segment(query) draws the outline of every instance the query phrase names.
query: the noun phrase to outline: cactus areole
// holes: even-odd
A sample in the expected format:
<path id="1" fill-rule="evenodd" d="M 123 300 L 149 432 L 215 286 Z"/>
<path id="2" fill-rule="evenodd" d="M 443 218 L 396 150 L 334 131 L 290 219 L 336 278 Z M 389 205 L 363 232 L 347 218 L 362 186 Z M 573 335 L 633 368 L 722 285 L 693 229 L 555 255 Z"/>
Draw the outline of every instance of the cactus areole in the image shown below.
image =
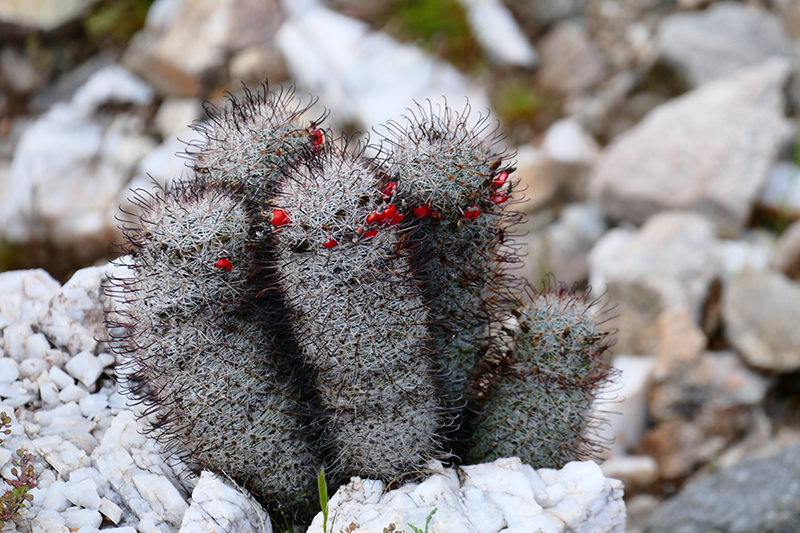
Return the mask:
<path id="1" fill-rule="evenodd" d="M 116 370 L 128 395 L 147 406 L 151 435 L 198 472 L 204 468 L 234 479 L 273 512 L 304 522 L 314 510 L 315 481 L 322 467 L 331 487 L 355 475 L 394 484 L 423 477 L 431 458 L 451 463 L 485 461 L 515 454 L 534 467 L 560 468 L 568 461 L 590 457 L 599 448 L 592 435 L 595 402 L 613 373 L 603 361 L 609 342 L 601 327 L 604 307 L 583 293 L 549 282 L 538 292 L 510 272 L 519 259 L 513 236 L 521 215 L 509 207 L 521 202 L 509 157 L 499 147 L 501 136 L 482 118 L 444 106 L 416 107 L 403 122 L 389 122 L 379 133 L 378 147 L 349 142 L 319 128 L 325 116 L 306 119 L 310 106 L 302 106 L 292 92 L 263 89 L 209 110 L 209 120 L 195 127 L 203 138 L 188 147 L 195 175 L 151 192 L 137 191 L 134 201 L 140 209 L 121 226 L 127 240 L 120 262 L 130 267 L 131 276 L 112 280 L 106 290 L 122 303 L 106 317 L 113 348 L 124 362 Z"/>

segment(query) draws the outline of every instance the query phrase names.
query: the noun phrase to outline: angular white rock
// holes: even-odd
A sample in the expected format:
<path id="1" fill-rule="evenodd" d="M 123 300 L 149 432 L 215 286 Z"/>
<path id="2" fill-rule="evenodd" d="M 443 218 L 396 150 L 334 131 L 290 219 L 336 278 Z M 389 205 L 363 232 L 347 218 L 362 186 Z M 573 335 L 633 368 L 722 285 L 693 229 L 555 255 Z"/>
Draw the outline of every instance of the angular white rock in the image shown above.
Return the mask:
<path id="1" fill-rule="evenodd" d="M 123 511 L 118 505 L 111 501 L 106 498 L 101 498 L 101 501 L 98 510 L 106 517 L 115 524 L 119 524 L 120 521 L 123 515 Z"/>
<path id="2" fill-rule="evenodd" d="M 65 476 L 71 471 L 91 464 L 90 460 L 86 453 L 70 442 L 64 440 L 55 434 L 33 440 L 33 444 L 38 452 L 61 476 Z"/>
<path id="3" fill-rule="evenodd" d="M 86 390 L 74 384 L 72 384 L 64 388 L 59 394 L 59 399 L 64 403 L 75 403 L 80 402 L 81 399 L 89 394 Z"/>
<path id="4" fill-rule="evenodd" d="M 490 106 L 486 93 L 448 63 L 433 59 L 416 46 L 400 43 L 384 33 L 371 31 L 366 23 L 350 18 L 324 7 L 316 0 L 303 1 L 283 0 L 282 4 L 289 17 L 276 35 L 276 43 L 283 53 L 293 80 L 306 89 L 320 96 L 320 103 L 337 112 L 329 118 L 335 124 L 354 122 L 368 128 L 391 119 L 399 120 L 413 101 L 423 102 L 427 99 L 438 103 L 444 95 L 449 104 L 459 108 L 468 99 L 474 111 L 483 113 Z"/>
<path id="5" fill-rule="evenodd" d="M 48 369 L 49 365 L 45 359 L 37 357 L 30 357 L 25 359 L 19 363 L 19 369 L 21 377 L 35 379 L 39 374 Z M 48 374 L 46 381 L 51 381 Z"/>
<path id="6" fill-rule="evenodd" d="M 65 520 L 65 525 L 73 530 L 79 530 L 84 527 L 88 526 L 96 529 L 99 528 L 102 522 L 102 516 L 97 510 L 85 509 L 74 507 L 65 510 L 61 513 Z"/>
<path id="7" fill-rule="evenodd" d="M 0 383 L 11 383 L 18 379 L 20 375 L 17 361 L 9 357 L 2 357 L 0 360 Z"/>
<path id="8" fill-rule="evenodd" d="M 517 66 L 532 68 L 537 65 L 538 59 L 536 52 L 521 30 L 508 9 L 500 0 L 458 0 L 465 9 L 472 31 L 485 52 L 494 63 L 501 65 Z"/>
<path id="9" fill-rule="evenodd" d="M 427 518 L 431 517 L 428 533 L 460 532 L 465 533 L 525 532 L 558 533 L 573 531 L 603 533 L 623 533 L 625 525 L 625 507 L 622 498 L 622 486 L 619 481 L 605 478 L 594 462 L 572 462 L 559 471 L 544 469 L 536 471 L 516 458 L 498 460 L 493 463 L 462 467 L 459 474 L 454 470 L 431 464 L 437 472 L 421 483 L 407 485 L 386 493 L 381 482 L 356 478 L 339 489 L 329 502 L 329 522 L 335 514 L 337 522 L 333 529 L 355 525 L 354 533 L 380 531 L 393 522 L 400 530 L 411 524 L 424 530 Z M 323 517 L 320 512 L 311 524 L 308 533 L 323 532 Z"/>
<path id="10" fill-rule="evenodd" d="M 239 533 L 271 533 L 272 529 L 270 519 L 259 505 L 247 497 L 244 493 L 225 483 L 215 475 L 207 471 L 203 471 L 199 481 L 192 494 L 192 502 L 190 508 L 185 512 L 179 533 L 226 533 L 230 531 L 235 531 Z"/>
<path id="11" fill-rule="evenodd" d="M 98 487 L 96 482 L 92 478 L 87 478 L 75 483 L 71 482 L 67 484 L 61 489 L 67 499 L 75 505 L 86 509 L 99 510 L 101 503 L 101 499 L 98 493 Z"/>
<path id="12" fill-rule="evenodd" d="M 3 296 L 0 300 L 0 329 L 22 320 L 35 317 L 45 308 L 47 303 L 60 290 L 60 284 L 55 280 L 43 269 L 23 270 L 0 273 L 0 292 Z"/>
<path id="13" fill-rule="evenodd" d="M 120 65 L 113 64 L 94 73 L 85 84 L 76 91 L 71 102 L 73 108 L 87 118 L 100 106 L 108 103 L 123 104 L 147 105 L 153 102 L 155 98 L 155 93 L 147 84 Z"/>
<path id="14" fill-rule="evenodd" d="M 50 378 L 54 384 L 55 383 L 59 390 L 59 391 L 63 391 L 67 387 L 74 384 L 74 379 L 65 372 L 60 368 L 55 366 L 49 369 L 49 374 Z"/>
<path id="15" fill-rule="evenodd" d="M 97 379 L 103 371 L 103 367 L 96 357 L 87 351 L 83 351 L 74 356 L 66 363 L 65 367 L 68 373 L 73 377 L 83 383 L 86 387 L 91 389 Z"/>

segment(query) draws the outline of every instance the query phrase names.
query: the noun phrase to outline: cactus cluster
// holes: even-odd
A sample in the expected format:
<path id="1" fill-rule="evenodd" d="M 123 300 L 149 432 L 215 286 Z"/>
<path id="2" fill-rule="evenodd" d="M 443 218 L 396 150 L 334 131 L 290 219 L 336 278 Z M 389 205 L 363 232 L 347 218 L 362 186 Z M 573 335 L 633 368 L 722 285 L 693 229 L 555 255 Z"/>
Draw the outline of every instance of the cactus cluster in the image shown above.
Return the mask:
<path id="1" fill-rule="evenodd" d="M 147 405 L 155 437 L 194 468 L 218 471 L 242 484 L 270 509 L 305 518 L 320 468 L 334 485 L 354 475 L 398 483 L 423 476 L 429 461 L 487 461 L 516 454 L 532 465 L 554 467 L 591 455 L 596 444 L 591 437 L 593 402 L 612 373 L 603 360 L 609 341 L 599 325 L 599 309 L 585 294 L 551 283 L 538 293 L 509 272 L 518 259 L 512 229 L 522 216 L 506 207 L 520 201 L 508 156 L 497 148 L 499 137 L 484 117 L 470 125 L 469 108 L 459 113 L 445 106 L 416 109 L 403 124 L 390 122 L 367 158 L 367 144 L 338 139 L 318 127 L 324 117 L 304 123 L 307 110 L 291 92 L 264 91 L 230 99 L 223 109 L 209 108 L 210 121 L 197 126 L 204 138 L 189 148 L 195 175 L 150 194 L 139 192 L 134 200 L 140 211 L 126 217 L 122 262 L 130 267 L 130 277 L 113 280 L 108 290 L 124 304 L 108 318 L 114 348 L 126 362 L 117 370 L 130 396 Z"/>

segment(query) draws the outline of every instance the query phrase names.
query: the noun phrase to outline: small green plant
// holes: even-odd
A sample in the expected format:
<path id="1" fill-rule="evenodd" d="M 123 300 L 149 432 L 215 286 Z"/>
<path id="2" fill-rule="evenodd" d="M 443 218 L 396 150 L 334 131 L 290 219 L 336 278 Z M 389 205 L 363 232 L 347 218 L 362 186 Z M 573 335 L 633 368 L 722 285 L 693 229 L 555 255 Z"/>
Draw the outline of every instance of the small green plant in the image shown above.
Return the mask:
<path id="1" fill-rule="evenodd" d="M 324 473 L 324 467 L 320 472 L 318 479 L 318 486 L 320 505 L 323 516 L 323 529 L 324 533 L 327 533 L 327 527 L 329 503 L 328 497 L 327 486 Z M 333 522 L 330 527 L 333 528 Z"/>
<path id="2" fill-rule="evenodd" d="M 438 508 L 434 508 L 428 516 L 427 515 L 424 531 L 410 523 L 406 524 L 411 528 L 414 533 L 429 533 L 429 526 L 432 519 L 433 515 L 437 512 Z M 404 533 L 404 531 L 396 529 L 396 525 L 393 522 L 383 529 L 383 533 Z"/>
<path id="3" fill-rule="evenodd" d="M 428 516 L 427 515 L 424 532 L 419 528 L 409 523 L 408 526 L 416 533 L 428 533 L 429 529 L 429 525 L 432 519 L 433 515 L 437 512 L 438 508 L 434 508 Z"/>
<path id="4" fill-rule="evenodd" d="M 14 467 L 11 472 L 15 479 L 5 480 L 12 488 L 6 491 L 0 498 L 0 527 L 16 518 L 27 503 L 33 501 L 33 496 L 28 492 L 37 486 L 38 477 L 34 470 L 33 462 L 36 458 L 23 449 L 16 451 L 17 458 L 13 462 Z M 10 434 L 11 420 L 8 414 L 0 411 L 0 432 L 6 435 Z"/>

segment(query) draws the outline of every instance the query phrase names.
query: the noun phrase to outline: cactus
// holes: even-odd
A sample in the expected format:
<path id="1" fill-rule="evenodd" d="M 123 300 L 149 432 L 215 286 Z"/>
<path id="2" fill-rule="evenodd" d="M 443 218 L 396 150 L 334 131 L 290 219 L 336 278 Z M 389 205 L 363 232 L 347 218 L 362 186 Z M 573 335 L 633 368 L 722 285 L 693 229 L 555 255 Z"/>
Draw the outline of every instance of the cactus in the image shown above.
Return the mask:
<path id="1" fill-rule="evenodd" d="M 314 488 L 313 479 L 321 464 L 309 437 L 307 416 L 301 405 L 299 393 L 289 380 L 281 379 L 273 353 L 287 347 L 280 337 L 254 319 L 261 313 L 250 302 L 255 300 L 261 285 L 251 279 L 255 255 L 250 246 L 251 234 L 245 202 L 227 189 L 198 179 L 189 183 L 178 183 L 153 195 L 141 193 L 136 199 L 142 212 L 124 225 L 133 277 L 114 280 L 110 291 L 122 299 L 125 306 L 109 323 L 124 332 L 115 336 L 112 344 L 117 353 L 133 355 L 117 370 L 128 392 L 146 405 L 158 417 L 150 430 L 167 451 L 174 451 L 196 469 L 205 468 L 227 474 L 273 506 L 302 511 Z"/>
<path id="2" fill-rule="evenodd" d="M 322 398 L 326 440 L 338 450 L 330 471 L 338 477 L 349 474 L 398 481 L 421 470 L 430 458 L 442 455 L 440 430 L 446 423 L 427 335 L 428 312 L 411 266 L 410 248 L 401 242 L 408 233 L 394 221 L 367 223 L 370 215 L 384 209 L 380 173 L 358 158 L 329 143 L 310 159 L 288 172 L 272 205 L 288 220 L 276 227 L 277 269 L 281 273 L 280 286 L 295 317 L 294 332 L 308 361 L 317 370 L 317 387 Z"/>
<path id="3" fill-rule="evenodd" d="M 447 107 L 439 110 L 418 106 L 418 112 L 409 115 L 407 128 L 398 123 L 390 123 L 383 138 L 386 163 L 397 184 L 393 202 L 410 205 L 412 214 L 423 221 L 421 229 L 426 238 L 427 250 L 418 260 L 425 285 L 425 295 L 433 317 L 430 333 L 442 358 L 441 364 L 450 377 L 450 396 L 453 401 L 469 394 L 467 385 L 476 365 L 487 352 L 491 343 L 488 324 L 502 316 L 504 299 L 499 296 L 520 283 L 507 273 L 507 265 L 518 261 L 509 237 L 510 228 L 522 218 L 518 213 L 504 210 L 513 194 L 513 183 L 508 177 L 513 170 L 507 162 L 507 156 L 495 148 L 499 138 L 496 130 L 490 132 L 486 119 L 478 119 L 475 125 L 469 126 L 470 111 L 468 107 L 461 114 Z"/>
<path id="4" fill-rule="evenodd" d="M 517 327 L 504 327 L 496 336 L 504 341 L 505 351 L 494 354 L 496 358 L 483 360 L 479 379 L 484 384 L 482 412 L 473 424 L 472 445 L 467 455 L 472 462 L 488 462 L 502 457 L 517 456 L 528 463 L 545 468 L 559 468 L 571 461 L 592 458 L 600 444 L 590 436 L 598 421 L 593 417 L 593 405 L 603 388 L 615 375 L 603 359 L 609 345 L 608 333 L 599 330 L 604 310 L 597 300 L 590 300 L 590 289 L 579 292 L 562 284 L 546 283 L 541 292 L 526 286 L 531 303 L 525 304 L 519 299 L 512 311 Z"/>
<path id="5" fill-rule="evenodd" d="M 421 108 L 403 125 L 391 122 L 372 161 L 365 158 L 366 145 L 332 141 L 332 135 L 301 119 L 309 107 L 298 104 L 292 94 L 265 91 L 211 110 L 211 122 L 196 127 L 206 137 L 187 150 L 194 162 L 195 177 L 137 200 L 142 212 L 124 225 L 132 275 L 108 289 L 124 301 L 123 310 L 109 317 L 109 327 L 120 332 L 112 346 L 126 361 L 120 369 L 130 395 L 144 402 L 157 417 L 152 431 L 165 445 L 195 467 L 216 470 L 240 482 L 271 508 L 291 508 L 302 521 L 321 466 L 333 485 L 352 474 L 392 483 L 420 478 L 429 459 L 450 459 L 454 450 L 467 460 L 488 460 L 505 455 L 520 455 L 535 466 L 558 466 L 591 452 L 592 401 L 612 374 L 601 358 L 608 344 L 587 293 L 576 294 L 552 286 L 539 293 L 528 289 L 532 304 L 522 305 L 524 282 L 511 275 L 508 267 L 519 261 L 511 236 L 521 216 L 505 207 L 519 200 L 508 156 L 497 148 L 499 137 L 484 118 L 469 126 L 469 110 Z"/>

